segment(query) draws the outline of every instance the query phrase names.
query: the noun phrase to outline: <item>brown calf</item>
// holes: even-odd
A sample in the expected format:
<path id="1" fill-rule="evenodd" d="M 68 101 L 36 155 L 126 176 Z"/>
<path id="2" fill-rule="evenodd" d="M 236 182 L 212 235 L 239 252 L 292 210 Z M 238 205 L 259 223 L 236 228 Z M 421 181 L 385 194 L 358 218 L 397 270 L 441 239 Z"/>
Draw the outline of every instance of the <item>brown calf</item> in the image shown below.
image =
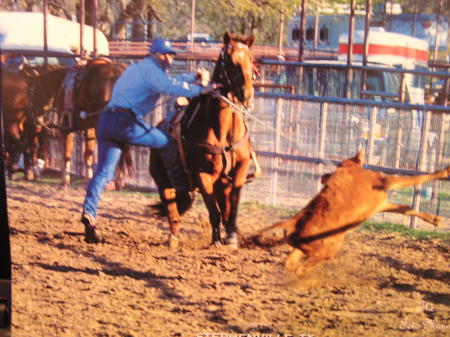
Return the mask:
<path id="1" fill-rule="evenodd" d="M 276 228 L 284 228 L 289 233 L 285 241 L 294 248 L 284 264 L 287 270 L 294 271 L 298 275 L 304 275 L 317 265 L 335 257 L 343 242 L 346 231 L 357 226 L 377 212 L 393 212 L 411 216 L 416 216 L 438 227 L 443 218 L 434 215 L 420 212 L 407 205 L 399 205 L 388 201 L 387 191 L 402 187 L 420 184 L 430 180 L 449 177 L 450 167 L 432 174 L 427 174 L 403 177 L 397 176 L 384 176 L 380 173 L 362 168 L 365 153 L 361 151 L 354 157 L 343 161 L 332 174 L 327 174 L 322 177 L 323 188 L 306 207 L 291 219 L 276 224 L 263 230 L 262 232 Z M 303 254 L 307 256 L 301 264 L 300 260 Z"/>

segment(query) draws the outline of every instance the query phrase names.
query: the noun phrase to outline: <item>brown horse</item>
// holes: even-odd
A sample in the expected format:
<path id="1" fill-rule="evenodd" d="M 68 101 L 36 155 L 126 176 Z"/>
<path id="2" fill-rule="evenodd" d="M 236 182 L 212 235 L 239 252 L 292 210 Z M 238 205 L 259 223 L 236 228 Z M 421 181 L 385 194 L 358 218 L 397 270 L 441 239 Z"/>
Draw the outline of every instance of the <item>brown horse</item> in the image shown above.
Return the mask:
<path id="1" fill-rule="evenodd" d="M 221 98 L 216 95 L 205 95 L 192 99 L 187 108 L 182 129 L 186 157 L 194 185 L 199 188 L 209 213 L 209 218 L 212 229 L 212 245 L 218 245 L 222 243 L 220 227 L 223 223 L 226 232 L 225 243 L 233 248 L 238 248 L 238 235 L 237 216 L 241 190 L 246 181 L 252 154 L 248 130 L 241 109 L 251 106 L 253 98 L 253 58 L 250 48 L 254 41 L 254 36 L 248 37 L 232 35 L 227 32 L 224 36 L 224 44 L 214 70 L 212 78 L 213 82 L 223 84 L 220 90 Z M 171 232 L 169 242 L 171 247 L 177 247 L 180 222 L 180 214 L 189 208 L 190 202 L 188 196 L 177 196 L 168 179 L 157 151 L 151 149 L 150 172 L 158 187 L 162 203 L 167 209 Z"/>
<path id="2" fill-rule="evenodd" d="M 67 187 L 70 183 L 71 160 L 74 144 L 74 131 L 83 131 L 85 138 L 85 147 L 84 156 L 86 167 L 86 177 L 91 178 L 93 174 L 93 170 L 94 154 L 96 142 L 95 127 L 101 111 L 110 100 L 113 86 L 118 77 L 122 74 L 126 66 L 122 64 L 117 64 L 105 59 L 95 59 L 89 61 L 86 65 L 72 70 L 68 72 L 64 79 L 57 102 L 58 109 L 60 114 L 60 128 L 63 133 L 64 152 L 63 185 Z M 131 160 L 129 148 L 126 148 L 123 154 L 119 167 L 121 173 L 116 173 L 116 187 L 123 187 L 123 173 L 126 167 L 131 172 Z"/>
<path id="3" fill-rule="evenodd" d="M 3 67 L 2 68 L 2 103 L 2 107 L 4 123 L 6 156 L 6 166 L 9 178 L 13 178 L 19 167 L 19 163 L 20 155 L 24 153 L 26 148 L 26 136 L 25 138 L 28 117 L 27 112 L 29 105 L 29 86 L 27 78 L 21 74 L 15 73 Z M 28 162 L 27 158 L 24 162 Z"/>
<path id="4" fill-rule="evenodd" d="M 39 169 L 36 169 L 38 158 L 42 159 L 47 163 L 48 145 L 50 136 L 55 136 L 55 129 L 57 126 L 57 113 L 55 103 L 60 92 L 60 89 L 65 77 L 71 68 L 59 67 L 57 68 L 52 68 L 47 71 L 41 72 L 38 76 L 34 77 L 30 83 L 30 116 L 33 121 L 33 125 L 28 135 L 28 140 L 30 155 L 34 169 L 33 172 L 39 173 Z"/>
<path id="5" fill-rule="evenodd" d="M 6 162 L 9 178 L 14 178 L 15 174 L 18 170 L 20 156 L 23 154 L 25 179 L 33 180 L 35 173 L 35 164 L 34 155 L 35 145 L 32 139 L 37 131 L 37 126 L 34 111 L 39 110 L 41 106 L 34 106 L 33 99 L 33 92 L 35 81 L 41 74 L 46 73 L 49 69 L 48 67 L 40 66 L 35 67 L 24 64 L 14 71 L 2 67 L 2 88 L 3 100 L 2 105 L 5 124 Z"/>

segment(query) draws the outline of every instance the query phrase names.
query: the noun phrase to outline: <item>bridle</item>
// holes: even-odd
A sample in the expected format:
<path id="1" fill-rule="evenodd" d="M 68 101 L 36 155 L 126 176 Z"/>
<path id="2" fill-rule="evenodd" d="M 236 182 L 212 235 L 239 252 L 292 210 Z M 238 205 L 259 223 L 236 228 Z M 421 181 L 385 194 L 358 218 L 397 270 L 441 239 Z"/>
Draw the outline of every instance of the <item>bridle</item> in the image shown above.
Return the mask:
<path id="1" fill-rule="evenodd" d="M 241 65 L 235 65 L 232 61 L 230 55 L 226 52 L 227 48 L 235 48 L 229 44 L 221 49 L 219 61 L 219 65 L 218 82 L 222 84 L 223 86 L 220 91 L 226 94 L 231 92 L 242 104 L 241 98 L 243 99 L 240 86 L 236 87 L 235 83 L 244 83 L 245 81 L 243 70 Z M 239 71 L 236 71 L 234 75 L 230 73 L 230 67 L 239 68 Z"/>

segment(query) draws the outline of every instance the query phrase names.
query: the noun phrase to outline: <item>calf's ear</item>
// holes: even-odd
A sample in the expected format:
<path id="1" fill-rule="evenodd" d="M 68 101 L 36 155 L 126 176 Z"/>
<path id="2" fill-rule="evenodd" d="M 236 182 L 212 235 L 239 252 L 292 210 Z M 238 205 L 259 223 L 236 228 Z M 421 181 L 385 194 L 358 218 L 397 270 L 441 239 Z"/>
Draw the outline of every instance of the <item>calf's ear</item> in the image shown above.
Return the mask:
<path id="1" fill-rule="evenodd" d="M 228 31 L 224 33 L 223 40 L 225 45 L 228 45 L 232 39 L 232 36 L 231 35 Z"/>
<path id="2" fill-rule="evenodd" d="M 255 37 L 256 36 L 252 35 L 248 37 L 246 43 L 249 48 L 252 46 L 255 40 Z"/>
<path id="3" fill-rule="evenodd" d="M 356 163 L 361 165 L 361 167 L 364 163 L 365 159 L 365 151 L 364 149 L 360 149 L 360 150 L 352 160 Z"/>
<path id="4" fill-rule="evenodd" d="M 330 179 L 331 175 L 332 174 L 327 173 L 329 174 L 324 174 L 321 178 L 321 183 L 325 185 L 326 185 L 327 181 Z"/>

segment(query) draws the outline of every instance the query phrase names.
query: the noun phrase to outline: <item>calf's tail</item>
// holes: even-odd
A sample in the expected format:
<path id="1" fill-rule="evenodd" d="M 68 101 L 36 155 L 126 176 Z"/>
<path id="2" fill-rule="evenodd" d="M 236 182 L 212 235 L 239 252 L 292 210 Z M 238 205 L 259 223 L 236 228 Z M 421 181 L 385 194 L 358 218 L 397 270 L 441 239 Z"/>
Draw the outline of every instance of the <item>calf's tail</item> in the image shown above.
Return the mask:
<path id="1" fill-rule="evenodd" d="M 297 220 L 295 218 L 289 219 L 284 221 L 278 222 L 272 225 L 261 230 L 256 234 L 249 238 L 255 245 L 263 247 L 273 247 L 288 243 L 288 239 L 289 235 L 295 231 L 296 227 Z M 276 229 L 284 229 L 284 235 L 281 239 L 271 240 L 266 240 L 262 241 L 260 236 L 264 233 Z"/>

